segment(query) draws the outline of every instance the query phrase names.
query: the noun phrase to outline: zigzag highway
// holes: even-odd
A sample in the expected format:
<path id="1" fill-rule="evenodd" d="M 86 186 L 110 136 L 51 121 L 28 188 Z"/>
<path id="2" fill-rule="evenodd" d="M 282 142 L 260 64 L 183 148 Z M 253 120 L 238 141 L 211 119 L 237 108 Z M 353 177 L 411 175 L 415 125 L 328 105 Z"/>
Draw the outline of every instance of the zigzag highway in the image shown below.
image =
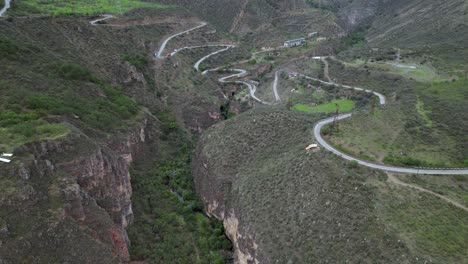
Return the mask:
<path id="1" fill-rule="evenodd" d="M 164 40 L 160 47 L 158 52 L 156 53 L 155 54 L 157 58 L 163 58 L 163 56 L 162 55 L 167 44 L 170 40 L 180 35 L 181 35 L 185 34 L 202 27 L 206 26 L 208 24 L 205 22 L 200 22 L 200 25 L 184 31 L 176 34 L 172 35 Z"/>
<path id="2" fill-rule="evenodd" d="M 114 17 L 112 16 L 114 15 L 107 14 L 103 14 L 101 18 L 91 21 L 90 22 L 91 25 L 96 25 L 100 22 L 107 20 Z"/>
<path id="3" fill-rule="evenodd" d="M 338 150 L 325 141 L 320 132 L 324 126 L 333 122 L 334 116 L 320 121 L 315 125 L 313 133 L 319 144 L 329 151 L 340 157 L 349 161 L 353 161 L 363 166 L 387 172 L 410 174 L 450 175 L 468 174 L 468 168 L 455 169 L 445 168 L 436 169 L 426 168 L 412 168 L 391 166 L 382 164 L 378 164 L 359 159 L 346 154 Z M 227 79 L 236 78 L 240 78 L 246 75 L 248 71 L 241 69 L 228 69 L 228 71 L 234 71 L 238 73 L 217 79 L 222 83 L 236 83 L 245 85 L 249 88 L 250 96 L 258 102 L 267 105 L 272 105 L 272 103 L 266 102 L 255 96 L 257 86 L 251 81 L 227 81 Z M 371 93 L 379 98 L 379 102 L 382 107 L 386 104 L 386 97 L 382 94 L 369 89 L 339 84 L 332 82 L 330 77 L 328 82 L 301 74 L 298 76 L 329 86 L 335 86 L 347 89 L 351 89 L 368 93 Z M 173 35 L 164 40 L 157 54 L 157 58 L 162 58 L 162 52 L 169 41 L 173 38 L 206 25 L 204 21 L 198 26 L 190 29 Z M 201 63 L 205 60 L 212 56 L 228 50 L 235 46 L 225 45 L 226 48 L 213 52 L 201 58 L 195 63 L 194 68 L 198 71 Z M 278 93 L 279 72 L 285 70 L 279 70 L 275 72 L 275 79 L 273 83 L 273 91 L 277 102 L 282 100 Z M 184 49 L 218 46 L 219 45 L 207 45 L 203 46 L 185 47 L 174 52 L 173 55 Z M 341 120 L 352 117 L 352 113 L 346 113 L 338 116 L 337 119 Z M 209 72 L 219 70 L 220 68 L 206 70 L 201 74 L 205 75 Z M 316 57 L 325 63 L 326 63 L 326 57 Z"/>

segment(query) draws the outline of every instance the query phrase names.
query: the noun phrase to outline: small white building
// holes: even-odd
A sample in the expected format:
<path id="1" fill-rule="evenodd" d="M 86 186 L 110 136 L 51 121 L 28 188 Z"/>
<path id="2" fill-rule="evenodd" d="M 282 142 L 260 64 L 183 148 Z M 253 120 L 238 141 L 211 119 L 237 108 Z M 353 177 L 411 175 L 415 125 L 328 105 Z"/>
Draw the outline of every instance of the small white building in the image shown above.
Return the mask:
<path id="1" fill-rule="evenodd" d="M 306 42 L 305 38 L 297 38 L 299 39 L 294 39 L 285 41 L 284 43 L 284 47 L 290 47 L 299 46 L 305 44 Z"/>
<path id="2" fill-rule="evenodd" d="M 319 32 L 312 32 L 308 34 L 309 37 L 313 37 L 319 34 L 317 33 Z"/>
<path id="3" fill-rule="evenodd" d="M 320 37 L 316 39 L 318 40 L 316 41 L 324 41 L 328 39 L 325 37 Z"/>

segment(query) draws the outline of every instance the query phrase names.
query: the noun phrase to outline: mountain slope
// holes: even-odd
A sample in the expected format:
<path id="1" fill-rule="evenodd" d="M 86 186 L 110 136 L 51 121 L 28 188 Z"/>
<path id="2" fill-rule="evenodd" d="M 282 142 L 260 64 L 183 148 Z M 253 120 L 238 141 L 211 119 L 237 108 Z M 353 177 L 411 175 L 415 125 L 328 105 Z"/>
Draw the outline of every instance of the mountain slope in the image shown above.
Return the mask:
<path id="1" fill-rule="evenodd" d="M 468 216 L 464 211 L 446 204 L 434 197 L 424 195 L 425 203 L 416 198 L 420 194 L 397 188 L 386 182 L 386 175 L 345 162 L 323 150 L 307 152 L 303 149 L 310 143 L 313 118 L 281 110 L 258 109 L 243 114 L 231 120 L 214 126 L 208 130 L 199 143 L 193 166 L 196 188 L 203 199 L 208 213 L 224 220 L 225 228 L 235 247 L 238 263 L 310 263 L 325 262 L 334 263 L 342 261 L 353 263 L 371 262 L 386 263 L 422 263 L 426 261 L 445 262 L 447 253 L 455 264 L 465 257 L 462 245 L 466 239 L 459 240 L 458 235 L 452 244 L 454 251 L 450 253 L 449 245 L 442 247 L 441 236 L 453 228 L 461 230 Z M 413 233 L 407 224 L 398 221 L 399 215 L 406 218 L 413 215 L 413 222 L 430 221 L 425 227 L 434 237 L 425 237 L 424 232 Z M 434 224 L 435 220 L 447 223 L 446 229 Z M 406 205 L 397 211 L 398 203 Z M 428 210 L 432 215 L 427 218 Z"/>

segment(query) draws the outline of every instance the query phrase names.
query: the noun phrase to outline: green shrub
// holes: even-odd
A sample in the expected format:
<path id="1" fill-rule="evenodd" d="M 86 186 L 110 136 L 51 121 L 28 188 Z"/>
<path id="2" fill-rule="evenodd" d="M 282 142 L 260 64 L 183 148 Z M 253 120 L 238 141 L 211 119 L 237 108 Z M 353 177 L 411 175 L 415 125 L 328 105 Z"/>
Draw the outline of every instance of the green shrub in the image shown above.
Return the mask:
<path id="1" fill-rule="evenodd" d="M 0 38 L 0 59 L 3 58 L 7 58 L 11 59 L 16 58 L 17 53 L 19 52 L 19 48 L 10 40 L 8 39 Z"/>
<path id="2" fill-rule="evenodd" d="M 29 121 L 36 120 L 39 118 L 36 114 L 32 113 L 22 114 L 18 114 L 11 112 L 0 112 L 0 127 L 7 127 L 21 123 Z"/>
<path id="3" fill-rule="evenodd" d="M 350 161 L 348 167 L 353 169 L 357 168 L 359 164 L 358 163 L 357 161 Z"/>
<path id="4" fill-rule="evenodd" d="M 30 109 L 37 110 L 54 110 L 60 108 L 63 104 L 62 102 L 55 98 L 47 95 L 39 94 L 34 94 L 36 95 L 31 95 L 27 97 L 26 96 L 25 102 L 26 106 Z"/>
<path id="5" fill-rule="evenodd" d="M 109 131 L 122 124 L 122 120 L 127 120 L 136 115 L 139 110 L 139 106 L 133 99 L 126 97 L 119 88 L 108 85 L 101 85 L 103 91 L 106 97 L 93 97 L 87 98 L 81 97 L 77 97 L 71 91 L 67 91 L 63 94 L 51 95 L 40 93 L 25 93 L 20 95 L 14 100 L 22 101 L 24 106 L 29 110 L 36 112 L 30 115 L 9 113 L 0 114 L 0 124 L 4 125 L 15 124 L 27 118 L 38 118 L 38 116 L 55 115 L 62 115 L 77 116 L 89 126 L 105 131 Z"/>
<path id="6" fill-rule="evenodd" d="M 93 82 L 98 82 L 97 78 L 93 76 L 91 72 L 89 70 L 78 65 L 73 64 L 69 63 L 60 63 L 55 66 L 56 70 L 60 77 L 70 80 L 77 80 Z"/>
<path id="7" fill-rule="evenodd" d="M 12 128 L 12 132 L 19 135 L 23 135 L 25 137 L 29 138 L 33 136 L 37 133 L 35 123 L 33 122 L 23 122 L 25 123 L 18 124 Z"/>
<path id="8" fill-rule="evenodd" d="M 139 70 L 141 70 L 148 64 L 148 60 L 147 56 L 139 55 L 124 54 L 121 58 L 122 60 L 127 62 L 134 66 Z"/>

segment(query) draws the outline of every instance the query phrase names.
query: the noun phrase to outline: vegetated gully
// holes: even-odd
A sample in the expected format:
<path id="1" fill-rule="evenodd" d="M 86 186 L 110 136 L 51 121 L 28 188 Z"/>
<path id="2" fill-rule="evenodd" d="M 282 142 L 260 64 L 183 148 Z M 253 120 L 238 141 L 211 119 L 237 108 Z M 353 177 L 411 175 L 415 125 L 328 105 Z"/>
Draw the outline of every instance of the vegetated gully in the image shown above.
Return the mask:
<path id="1" fill-rule="evenodd" d="M 324 140 L 321 134 L 321 130 L 324 126 L 333 122 L 334 116 L 320 121 L 314 126 L 314 135 L 319 144 L 336 155 L 346 160 L 356 162 L 360 165 L 379 170 L 388 172 L 410 174 L 450 175 L 468 174 L 468 168 L 454 169 L 442 168 L 438 169 L 422 168 L 411 168 L 391 166 L 382 164 L 378 164 L 359 159 L 346 154 L 334 148 Z M 238 73 L 217 79 L 222 83 L 234 83 L 246 85 L 248 87 L 250 95 L 254 100 L 262 104 L 269 105 L 274 104 L 262 100 L 255 95 L 258 86 L 252 81 L 226 81 L 232 78 L 240 78 L 247 75 L 247 71 L 243 69 L 229 69 L 227 71 L 236 72 Z M 368 89 L 346 85 L 338 84 L 330 81 L 328 82 L 301 74 L 300 77 L 320 83 L 329 86 L 335 86 L 347 89 L 351 89 L 362 92 L 371 93 L 379 98 L 380 105 L 385 107 L 386 101 L 386 97 L 382 94 Z M 197 71 L 199 71 L 199 67 L 202 62 L 212 56 L 235 47 L 236 46 L 225 44 L 218 45 L 210 45 L 186 47 L 175 51 L 169 55 L 174 56 L 180 51 L 184 49 L 201 48 L 206 47 L 221 46 L 226 47 L 222 49 L 209 54 L 197 61 L 194 66 Z M 172 35 L 164 40 L 155 56 L 161 59 L 165 57 L 162 55 L 168 42 L 175 37 L 179 36 L 207 25 L 205 22 L 201 22 L 198 26 L 182 32 Z M 277 102 L 281 101 L 278 92 L 278 73 L 285 70 L 278 70 L 275 74 L 275 80 L 273 84 L 273 91 Z M 353 113 L 345 113 L 339 115 L 336 119 L 341 120 L 351 117 Z M 207 70 L 201 73 L 204 75 L 210 72 L 219 70 L 221 67 Z M 326 62 L 326 57 L 316 57 L 319 59 Z"/>

